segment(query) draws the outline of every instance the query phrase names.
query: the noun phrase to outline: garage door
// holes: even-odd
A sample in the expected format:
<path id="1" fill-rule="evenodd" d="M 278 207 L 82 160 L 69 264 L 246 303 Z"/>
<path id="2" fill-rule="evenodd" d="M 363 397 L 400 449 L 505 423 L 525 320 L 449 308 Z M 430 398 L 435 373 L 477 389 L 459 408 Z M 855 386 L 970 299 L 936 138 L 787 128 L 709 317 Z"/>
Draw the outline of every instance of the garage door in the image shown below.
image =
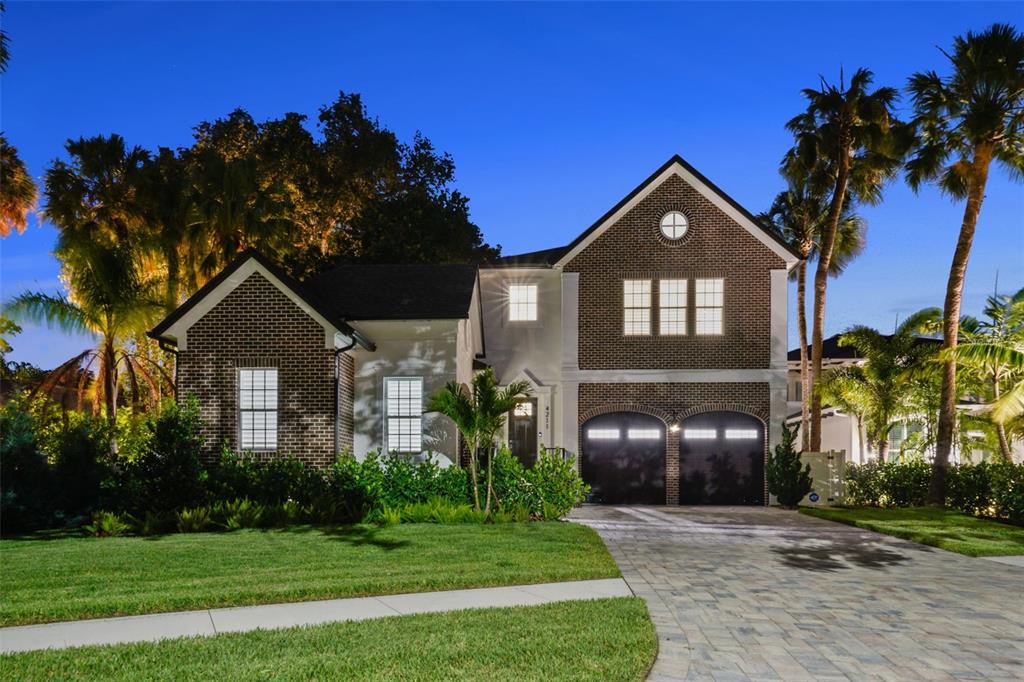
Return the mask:
<path id="1" fill-rule="evenodd" d="M 762 505 L 764 501 L 764 426 L 760 420 L 749 415 L 735 412 L 713 412 L 697 415 L 684 421 L 679 432 L 680 504 L 750 505 Z"/>
<path id="2" fill-rule="evenodd" d="M 662 421 L 654 417 L 637 413 L 615 412 L 592 418 L 583 424 L 581 468 L 582 477 L 592 488 L 591 499 L 596 502 L 615 504 L 665 504 L 665 429 Z"/>

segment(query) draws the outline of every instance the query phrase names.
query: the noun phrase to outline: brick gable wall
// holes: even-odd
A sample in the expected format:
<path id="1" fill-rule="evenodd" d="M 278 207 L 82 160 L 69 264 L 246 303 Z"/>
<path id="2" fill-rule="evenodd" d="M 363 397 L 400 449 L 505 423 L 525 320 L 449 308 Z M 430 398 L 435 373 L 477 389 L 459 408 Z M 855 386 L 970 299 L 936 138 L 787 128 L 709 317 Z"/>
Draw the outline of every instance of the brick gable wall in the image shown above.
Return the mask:
<path id="1" fill-rule="evenodd" d="M 647 369 L 768 368 L 770 363 L 770 270 L 786 268 L 783 260 L 678 176 L 673 174 L 567 264 L 565 272 L 579 272 L 579 365 L 581 369 Z M 723 336 L 697 336 L 693 335 L 694 278 L 717 277 L 725 278 Z M 658 278 L 688 278 L 688 335 L 659 337 L 657 327 Z M 623 336 L 623 279 L 653 279 L 652 336 Z M 671 209 L 681 211 L 689 218 L 689 230 L 682 240 L 671 242 L 660 235 L 660 218 Z"/>
<path id="2" fill-rule="evenodd" d="M 612 412 L 637 412 L 657 416 L 670 426 L 676 418 L 683 420 L 696 414 L 714 411 L 736 411 L 756 416 L 766 423 L 766 444 L 769 440 L 772 426 L 768 423 L 770 412 L 770 393 L 768 384 L 762 382 L 694 383 L 643 382 L 639 383 L 580 383 L 578 390 L 578 442 L 583 443 L 582 426 L 591 417 Z M 667 432 L 666 437 L 665 470 L 666 504 L 679 504 L 679 433 Z"/>
<path id="3" fill-rule="evenodd" d="M 292 455 L 318 466 L 328 466 L 334 459 L 335 362 L 334 351 L 325 348 L 323 328 L 257 271 L 251 275 L 187 330 L 187 349 L 179 352 L 177 363 L 178 396 L 197 395 L 203 420 L 204 458 L 216 461 L 225 442 L 232 448 L 238 447 L 237 369 L 249 367 L 276 367 L 279 371 L 278 426 L 278 453 Z M 342 448 L 352 445 L 353 359 L 344 354 L 340 360 L 339 403 L 341 413 L 339 441 Z"/>

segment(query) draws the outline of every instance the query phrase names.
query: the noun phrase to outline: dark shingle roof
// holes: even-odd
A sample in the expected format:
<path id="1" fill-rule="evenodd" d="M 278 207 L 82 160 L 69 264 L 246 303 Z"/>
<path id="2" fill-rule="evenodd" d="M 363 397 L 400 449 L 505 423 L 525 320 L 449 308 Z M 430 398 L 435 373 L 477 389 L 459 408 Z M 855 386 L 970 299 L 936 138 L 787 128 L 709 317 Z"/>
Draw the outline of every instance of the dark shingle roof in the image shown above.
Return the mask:
<path id="1" fill-rule="evenodd" d="M 569 247 L 563 246 L 520 254 L 500 257 L 485 267 L 550 267 L 555 263 L 567 252 Z"/>
<path id="2" fill-rule="evenodd" d="M 853 346 L 843 346 L 839 345 L 839 339 L 844 334 L 836 334 L 823 340 L 823 347 L 822 356 L 823 360 L 837 360 L 858 359 L 862 357 Z M 941 340 L 927 337 L 917 337 L 917 344 L 941 344 Z M 788 361 L 800 361 L 800 349 L 798 347 L 789 351 L 787 355 Z M 808 360 L 811 356 L 811 345 L 807 345 Z M 882 335 L 888 338 L 892 335 Z"/>
<path id="3" fill-rule="evenodd" d="M 305 281 L 305 286 L 334 310 L 339 317 L 349 320 L 442 319 L 460 319 L 468 316 L 478 271 L 475 265 L 453 264 L 419 264 L 415 265 L 344 265 Z"/>

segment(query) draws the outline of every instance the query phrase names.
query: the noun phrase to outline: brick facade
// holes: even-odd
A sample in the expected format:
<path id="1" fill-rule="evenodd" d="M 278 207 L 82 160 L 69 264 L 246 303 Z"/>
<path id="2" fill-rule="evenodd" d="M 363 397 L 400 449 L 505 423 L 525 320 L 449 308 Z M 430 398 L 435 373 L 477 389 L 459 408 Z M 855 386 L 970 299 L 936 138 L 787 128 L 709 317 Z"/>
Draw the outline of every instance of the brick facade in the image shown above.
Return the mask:
<path id="1" fill-rule="evenodd" d="M 766 368 L 770 365 L 771 318 L 769 270 L 786 268 L 783 260 L 678 176 L 673 174 L 565 265 L 565 272 L 579 272 L 579 369 L 727 369 Z M 688 278 L 688 327 L 686 336 L 658 336 L 657 331 L 658 278 Z M 723 335 L 717 336 L 694 336 L 694 278 L 724 277 Z M 623 336 L 623 283 L 624 279 L 652 279 L 652 334 L 648 336 Z M 675 243 L 660 234 L 660 218 L 671 210 L 681 211 L 690 219 L 687 234 Z"/>
<path id="2" fill-rule="evenodd" d="M 187 349 L 179 352 L 177 362 L 177 383 L 179 396 L 195 395 L 199 401 L 203 421 L 204 457 L 211 460 L 217 459 L 224 443 L 235 450 L 238 446 L 238 400 L 237 369 L 251 367 L 274 367 L 278 369 L 278 453 L 292 455 L 318 466 L 327 466 L 333 461 L 335 442 L 335 352 L 324 345 L 324 329 L 259 272 L 250 276 L 187 330 Z M 339 359 L 338 403 L 342 416 L 339 423 L 339 442 L 342 448 L 352 445 L 353 359 L 344 354 Z"/>
<path id="3" fill-rule="evenodd" d="M 753 415 L 766 423 L 766 444 L 769 437 L 770 392 L 768 384 L 761 382 L 709 383 L 644 383 L 581 383 L 578 388 L 579 430 L 579 442 L 583 442 L 582 426 L 589 418 L 612 412 L 637 412 L 658 417 L 668 426 L 697 414 L 714 411 L 735 411 Z M 667 432 L 666 437 L 665 470 L 666 504 L 679 504 L 679 433 Z"/>

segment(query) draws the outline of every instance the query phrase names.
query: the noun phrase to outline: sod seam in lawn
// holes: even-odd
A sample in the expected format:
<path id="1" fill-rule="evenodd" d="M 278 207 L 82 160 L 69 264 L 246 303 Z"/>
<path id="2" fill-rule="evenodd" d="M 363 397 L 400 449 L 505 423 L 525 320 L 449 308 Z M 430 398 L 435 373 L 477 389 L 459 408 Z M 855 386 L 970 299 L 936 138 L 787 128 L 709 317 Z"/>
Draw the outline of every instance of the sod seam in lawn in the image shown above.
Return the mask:
<path id="1" fill-rule="evenodd" d="M 301 527 L 282 530 L 245 530 L 232 533 L 178 534 L 159 537 L 26 539 L 0 541 L 1 589 L 0 594 L 0 624 L 9 625 L 221 607 L 413 592 L 617 577 L 621 574 L 597 534 L 590 528 L 572 523 L 526 523 L 490 525 L 457 525 L 413 524 L 381 527 L 357 526 L 328 529 Z"/>
<path id="2" fill-rule="evenodd" d="M 816 508 L 801 507 L 801 513 L 885 534 L 923 544 L 975 557 L 992 556 L 1024 555 L 1024 528 L 992 520 L 979 518 L 951 510 L 930 507 L 902 508 Z"/>
<path id="3" fill-rule="evenodd" d="M 643 600 L 637 596 L 521 607 L 486 609 L 392 617 L 375 620 L 141 643 L 19 653 L 0 657 L 5 678 L 23 680 L 187 680 L 242 679 L 307 680 L 313 679 L 410 680 L 642 680 L 657 652 L 657 639 Z"/>

